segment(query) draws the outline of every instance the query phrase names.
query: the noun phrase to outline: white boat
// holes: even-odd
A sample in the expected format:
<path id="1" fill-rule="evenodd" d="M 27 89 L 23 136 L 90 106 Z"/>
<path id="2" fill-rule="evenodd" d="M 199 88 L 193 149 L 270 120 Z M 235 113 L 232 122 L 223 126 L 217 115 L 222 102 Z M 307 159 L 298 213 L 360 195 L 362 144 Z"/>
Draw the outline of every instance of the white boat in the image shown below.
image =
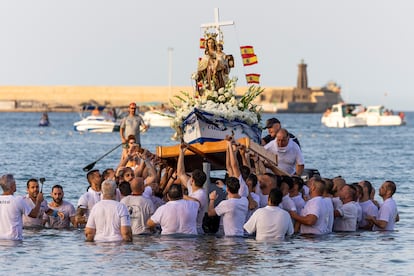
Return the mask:
<path id="1" fill-rule="evenodd" d="M 175 114 L 153 110 L 144 113 L 143 117 L 142 115 L 145 124 L 151 127 L 171 127 Z"/>
<path id="2" fill-rule="evenodd" d="M 378 105 L 374 106 L 368 106 L 365 112 L 363 112 L 357 115 L 358 118 L 362 118 L 366 120 L 367 127 L 368 126 L 399 126 L 405 124 L 403 113 L 400 113 L 400 115 L 395 115 L 390 112 L 384 108 L 385 107 L 381 105 Z"/>
<path id="3" fill-rule="evenodd" d="M 360 127 L 367 126 L 366 119 L 356 115 L 364 111 L 364 107 L 360 104 L 350 104 L 341 103 L 333 105 L 331 109 L 324 113 L 321 119 L 321 123 L 328 127 L 341 128 Z"/>
<path id="4" fill-rule="evenodd" d="M 75 131 L 84 132 L 110 132 L 119 131 L 120 123 L 119 121 L 116 121 L 111 118 L 108 117 L 103 115 L 90 115 L 77 122 L 73 123 L 74 129 Z"/>

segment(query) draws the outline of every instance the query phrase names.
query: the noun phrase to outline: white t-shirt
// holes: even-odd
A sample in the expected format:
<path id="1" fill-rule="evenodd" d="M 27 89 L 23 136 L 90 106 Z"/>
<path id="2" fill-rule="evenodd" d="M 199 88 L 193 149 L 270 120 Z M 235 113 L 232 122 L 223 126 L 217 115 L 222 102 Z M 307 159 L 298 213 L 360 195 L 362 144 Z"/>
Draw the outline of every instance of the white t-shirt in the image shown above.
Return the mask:
<path id="1" fill-rule="evenodd" d="M 285 194 L 287 195 L 283 196 L 282 201 L 278 206 L 284 210 L 288 211 L 292 211 L 296 212 L 297 211 L 296 206 L 294 202 L 290 197 L 289 194 Z"/>
<path id="2" fill-rule="evenodd" d="M 188 194 L 189 196 L 198 200 L 200 204 L 198 211 L 197 218 L 197 230 L 198 234 L 204 234 L 203 228 L 202 227 L 203 219 L 207 210 L 208 205 L 207 194 L 203 188 L 198 189 L 197 191 L 193 192 L 191 184 L 191 177 L 187 183 Z"/>
<path id="3" fill-rule="evenodd" d="M 94 190 L 91 188 L 89 188 L 88 191 L 81 196 L 78 201 L 78 208 L 86 209 L 86 214 L 85 212 L 86 218 L 88 218 L 91 210 L 94 205 L 101 200 L 101 192 L 98 192 Z"/>
<path id="4" fill-rule="evenodd" d="M 249 190 L 247 185 L 245 181 L 242 176 L 241 174 L 238 178 L 240 186 L 238 193 L 240 196 L 241 197 L 246 197 L 247 199 L 249 192 Z"/>
<path id="5" fill-rule="evenodd" d="M 313 214 L 318 218 L 315 224 L 311 226 L 306 226 L 308 225 L 301 224 L 300 233 L 303 234 L 325 234 L 330 232 L 327 225 L 329 218 L 328 212 L 326 209 L 326 204 L 321 196 L 316 196 L 318 197 L 314 197 L 307 201 L 302 211 L 301 216 L 305 216 L 309 214 Z"/>
<path id="6" fill-rule="evenodd" d="M 294 231 L 292 221 L 289 213 L 277 206 L 267 206 L 257 210 L 244 225 L 244 229 L 250 234 L 256 232 L 256 240 L 281 240 L 285 239 L 286 235 L 292 235 Z"/>
<path id="7" fill-rule="evenodd" d="M 375 219 L 384 221 L 388 222 L 384 230 L 374 225 L 373 228 L 374 231 L 381 230 L 392 231 L 394 230 L 395 222 L 396 218 L 398 214 L 397 206 L 393 198 L 387 198 L 380 207 L 379 211 L 378 212 L 378 217 Z"/>
<path id="8" fill-rule="evenodd" d="M 127 206 L 130 216 L 132 232 L 135 235 L 145 233 L 149 233 L 149 230 L 146 224 L 147 221 L 151 216 L 154 213 L 155 209 L 153 202 L 151 200 L 140 195 L 129 195 L 121 199 L 121 203 L 123 203 Z"/>
<path id="9" fill-rule="evenodd" d="M 354 201 L 352 201 L 345 204 L 343 204 L 341 208 L 336 210 L 340 213 L 341 217 L 336 217 L 334 221 L 334 231 L 338 232 L 341 231 L 345 231 L 349 232 L 356 231 L 357 227 L 357 223 L 358 211 Z"/>
<path id="10" fill-rule="evenodd" d="M 197 235 L 197 215 L 199 207 L 199 203 L 195 201 L 191 200 L 186 200 L 182 199 L 180 200 L 175 200 L 169 201 L 165 204 L 159 207 L 151 217 L 151 220 L 155 223 L 160 225 L 162 230 L 161 233 L 162 235 L 173 234 L 190 234 Z"/>
<path id="11" fill-rule="evenodd" d="M 368 225 L 368 223 L 365 218 L 368 216 L 378 217 L 378 207 L 370 200 L 368 200 L 364 202 L 359 202 L 360 207 L 361 205 L 362 213 L 362 217 L 359 227 L 362 228 L 367 225 Z"/>
<path id="12" fill-rule="evenodd" d="M 58 215 L 57 217 L 49 216 L 49 227 L 52 228 L 69 228 L 70 226 L 70 218 L 75 216 L 76 215 L 76 211 L 74 207 L 70 202 L 66 201 L 62 201 L 61 205 L 57 207 L 52 207 L 49 202 L 49 208 L 64 213 L 64 217 L 63 221 Z"/>
<path id="13" fill-rule="evenodd" d="M 43 200 L 40 206 L 40 209 L 38 214 L 36 218 L 33 218 L 26 215 L 23 216 L 23 227 L 42 227 L 44 226 L 44 222 L 47 221 L 48 217 L 46 213 L 49 209 L 48 204 L 46 200 Z M 28 195 L 27 195 L 23 198 L 26 203 L 31 209 L 35 208 L 35 204 L 36 205 Z"/>
<path id="14" fill-rule="evenodd" d="M 332 199 L 331 197 L 323 197 L 323 199 L 325 203 L 325 208 L 327 212 L 327 225 L 328 231 L 329 233 L 333 231 L 334 217 L 334 209 Z"/>
<path id="15" fill-rule="evenodd" d="M 121 233 L 121 226 L 131 226 L 130 217 L 126 205 L 117 201 L 113 200 L 101 200 L 95 204 L 90 212 L 86 227 L 95 229 L 96 233 L 93 241 L 105 242 L 122 241 L 123 239 Z"/>
<path id="16" fill-rule="evenodd" d="M 279 148 L 277 144 L 276 139 L 271 141 L 264 146 L 265 149 L 277 155 L 278 167 L 283 170 L 290 174 L 295 173 L 296 169 L 296 165 L 304 165 L 304 160 L 303 155 L 300 148 L 297 143 L 293 142 L 293 140 L 289 138 L 288 146 Z"/>
<path id="17" fill-rule="evenodd" d="M 290 197 L 293 201 L 295 204 L 297 213 L 300 214 L 305 204 L 305 200 L 303 198 L 301 193 L 300 193 L 296 196 Z"/>
<path id="18" fill-rule="evenodd" d="M 22 197 L 18 197 L 11 195 L 0 195 L 0 239 L 13 240 L 23 240 L 22 230 L 23 226 L 22 216 L 30 213 L 32 209 L 26 204 Z"/>
<path id="19" fill-rule="evenodd" d="M 222 217 L 224 232 L 226 236 L 244 236 L 243 226 L 246 220 L 247 213 L 248 209 L 248 201 L 246 197 L 242 197 L 240 198 L 230 198 L 226 200 L 221 201 L 215 208 L 217 215 Z"/>

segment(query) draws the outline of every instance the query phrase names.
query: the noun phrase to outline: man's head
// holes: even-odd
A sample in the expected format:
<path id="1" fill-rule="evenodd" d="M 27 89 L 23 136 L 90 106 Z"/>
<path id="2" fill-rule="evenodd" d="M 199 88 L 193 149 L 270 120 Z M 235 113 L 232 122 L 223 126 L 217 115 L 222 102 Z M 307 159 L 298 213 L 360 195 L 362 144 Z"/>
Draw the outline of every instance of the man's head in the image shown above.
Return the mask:
<path id="1" fill-rule="evenodd" d="M 239 192 L 240 186 L 239 179 L 234 177 L 228 177 L 226 180 L 227 191 L 230 193 L 235 194 L 237 194 Z"/>
<path id="2" fill-rule="evenodd" d="M 102 178 L 100 173 L 99 170 L 95 169 L 88 172 L 86 177 L 87 177 L 88 182 L 92 188 L 98 191 L 100 190 L 102 181 Z"/>
<path id="3" fill-rule="evenodd" d="M 369 199 L 373 189 L 372 184 L 367 180 L 363 180 L 359 182 L 358 185 L 362 187 L 363 194 L 362 195 L 362 199 L 365 201 Z"/>
<path id="4" fill-rule="evenodd" d="M 13 175 L 11 174 L 7 174 L 0 177 L 0 185 L 2 188 L 3 192 L 9 194 L 13 194 L 16 190 L 16 183 Z"/>
<path id="5" fill-rule="evenodd" d="M 192 178 L 196 187 L 203 187 L 204 184 L 206 180 L 206 175 L 203 171 L 199 169 L 195 169 L 192 173 Z"/>
<path id="6" fill-rule="evenodd" d="M 129 113 L 131 114 L 135 114 L 135 113 L 137 109 L 136 103 L 135 102 L 131 102 L 129 106 Z"/>
<path id="7" fill-rule="evenodd" d="M 145 187 L 144 186 L 144 179 L 141 177 L 135 177 L 130 181 L 130 185 L 132 193 L 139 195 L 141 195 L 144 191 Z"/>
<path id="8" fill-rule="evenodd" d="M 276 188 L 277 186 L 277 179 L 275 175 L 270 173 L 264 173 L 266 174 L 258 175 L 258 178 L 261 191 L 263 195 L 268 195 L 271 189 Z"/>
<path id="9" fill-rule="evenodd" d="M 388 180 L 384 182 L 379 189 L 379 194 L 382 198 L 386 199 L 392 197 L 396 190 L 396 184 L 392 181 Z"/>
<path id="10" fill-rule="evenodd" d="M 114 181 L 110 180 L 106 180 L 102 182 L 102 184 L 101 189 L 103 198 L 108 199 L 113 199 L 115 198 L 116 190 L 116 184 Z"/>
<path id="11" fill-rule="evenodd" d="M 179 200 L 183 198 L 183 193 L 182 188 L 180 184 L 172 184 L 167 194 L 169 199 L 174 201 L 175 200 Z"/>
<path id="12" fill-rule="evenodd" d="M 282 202 L 283 194 L 281 190 L 277 188 L 274 188 L 270 190 L 268 200 L 268 205 L 271 206 L 277 206 Z"/>
<path id="13" fill-rule="evenodd" d="M 276 142 L 279 148 L 280 147 L 286 147 L 288 145 L 289 139 L 288 131 L 286 129 L 282 128 L 277 132 L 276 137 Z"/>
<path id="14" fill-rule="evenodd" d="M 63 200 L 64 195 L 63 188 L 62 186 L 57 184 L 53 186 L 51 192 L 51 196 L 53 200 L 57 205 L 61 205 Z"/>
<path id="15" fill-rule="evenodd" d="M 355 188 L 351 185 L 344 185 L 339 192 L 339 196 L 341 200 L 344 204 L 350 202 L 354 200 L 356 193 L 356 192 Z"/>
<path id="16" fill-rule="evenodd" d="M 281 124 L 279 120 L 278 119 L 273 117 L 273 118 L 268 119 L 266 122 L 265 128 L 268 129 L 268 132 L 271 137 L 276 137 L 276 135 L 280 128 L 281 128 Z"/>
<path id="17" fill-rule="evenodd" d="M 39 192 L 39 184 L 37 179 L 32 178 L 27 181 L 27 192 L 30 198 L 35 199 L 36 199 L 37 196 Z"/>

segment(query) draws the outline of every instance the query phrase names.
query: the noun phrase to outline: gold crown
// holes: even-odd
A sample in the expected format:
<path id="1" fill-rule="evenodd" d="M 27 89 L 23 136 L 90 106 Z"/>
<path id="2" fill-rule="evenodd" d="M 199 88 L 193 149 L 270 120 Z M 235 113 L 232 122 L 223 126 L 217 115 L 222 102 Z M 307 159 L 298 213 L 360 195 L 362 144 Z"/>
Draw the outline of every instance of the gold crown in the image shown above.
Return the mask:
<path id="1" fill-rule="evenodd" d="M 207 33 L 207 31 L 204 35 L 206 40 L 211 39 L 211 38 L 215 40 L 216 42 L 218 34 L 216 33 Z"/>

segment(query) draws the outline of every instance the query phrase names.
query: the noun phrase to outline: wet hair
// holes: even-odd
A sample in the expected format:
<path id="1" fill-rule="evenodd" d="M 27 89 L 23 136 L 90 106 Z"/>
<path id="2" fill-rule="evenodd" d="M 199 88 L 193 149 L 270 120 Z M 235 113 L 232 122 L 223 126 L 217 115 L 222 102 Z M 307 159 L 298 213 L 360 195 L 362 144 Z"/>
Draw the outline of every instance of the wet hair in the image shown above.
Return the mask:
<path id="1" fill-rule="evenodd" d="M 52 192 L 55 188 L 60 189 L 63 191 L 63 187 L 61 185 L 57 184 L 53 186 L 51 190 Z"/>
<path id="2" fill-rule="evenodd" d="M 393 181 L 389 180 L 385 181 L 386 184 L 387 182 L 387 187 L 386 185 L 387 190 L 391 191 L 391 195 L 393 195 L 396 191 L 396 185 Z"/>
<path id="3" fill-rule="evenodd" d="M 178 200 L 183 198 L 183 192 L 180 184 L 172 184 L 170 188 L 167 193 L 170 200 Z"/>
<path id="4" fill-rule="evenodd" d="M 27 188 L 29 188 L 29 184 L 30 182 L 34 182 L 38 183 L 38 180 L 34 178 L 31 178 L 27 181 L 26 186 L 27 184 Z"/>
<path id="5" fill-rule="evenodd" d="M 327 194 L 331 194 L 332 196 L 333 183 L 332 179 L 327 178 L 323 178 L 323 180 L 325 184 L 325 191 Z"/>
<path id="6" fill-rule="evenodd" d="M 361 186 L 357 183 L 352 183 L 351 185 L 354 189 L 355 187 L 356 192 L 354 201 L 357 201 L 359 199 L 358 196 L 361 197 L 362 197 L 363 193 L 363 190 Z"/>
<path id="7" fill-rule="evenodd" d="M 246 182 L 250 180 L 252 182 L 252 186 L 253 188 L 256 187 L 257 183 L 258 183 L 258 179 L 256 175 L 252 173 L 247 177 Z"/>
<path id="8" fill-rule="evenodd" d="M 240 186 L 239 179 L 234 177 L 228 177 L 226 180 L 226 182 L 227 190 L 231 193 L 235 194 L 239 192 Z"/>
<path id="9" fill-rule="evenodd" d="M 207 178 L 205 173 L 201 170 L 199 169 L 195 169 L 194 171 L 193 169 L 192 175 L 193 181 L 194 179 L 195 186 L 199 187 L 203 187 L 204 184 Z"/>
<path id="10" fill-rule="evenodd" d="M 0 185 L 2 188 L 4 192 L 9 191 L 11 190 L 11 186 L 13 182 L 15 182 L 14 176 L 11 174 L 4 174 L 6 175 L 2 175 L 0 179 Z"/>
<path id="11" fill-rule="evenodd" d="M 130 183 L 126 181 L 122 181 L 119 185 L 118 187 L 120 192 L 123 196 L 127 196 L 131 194 L 132 193 Z"/>
<path id="12" fill-rule="evenodd" d="M 282 201 L 283 196 L 282 191 L 278 188 L 274 188 L 270 191 L 268 199 L 270 202 L 272 206 L 278 206 Z"/>
<path id="13" fill-rule="evenodd" d="M 290 176 L 284 175 L 282 176 L 280 176 L 280 181 L 278 183 L 278 187 L 280 188 L 282 183 L 286 183 L 288 185 L 289 189 L 289 190 L 293 188 L 293 180 Z"/>
<path id="14" fill-rule="evenodd" d="M 298 189 L 299 191 L 303 188 L 304 184 L 304 182 L 302 178 L 298 176 L 293 176 L 291 177 L 294 185 L 296 185 L 294 184 L 298 185 Z"/>
<path id="15" fill-rule="evenodd" d="M 372 186 L 371 182 L 367 180 L 363 180 L 362 182 L 361 180 L 361 183 L 363 187 L 367 188 L 368 196 L 369 198 L 369 196 L 372 192 L 373 187 Z"/>

